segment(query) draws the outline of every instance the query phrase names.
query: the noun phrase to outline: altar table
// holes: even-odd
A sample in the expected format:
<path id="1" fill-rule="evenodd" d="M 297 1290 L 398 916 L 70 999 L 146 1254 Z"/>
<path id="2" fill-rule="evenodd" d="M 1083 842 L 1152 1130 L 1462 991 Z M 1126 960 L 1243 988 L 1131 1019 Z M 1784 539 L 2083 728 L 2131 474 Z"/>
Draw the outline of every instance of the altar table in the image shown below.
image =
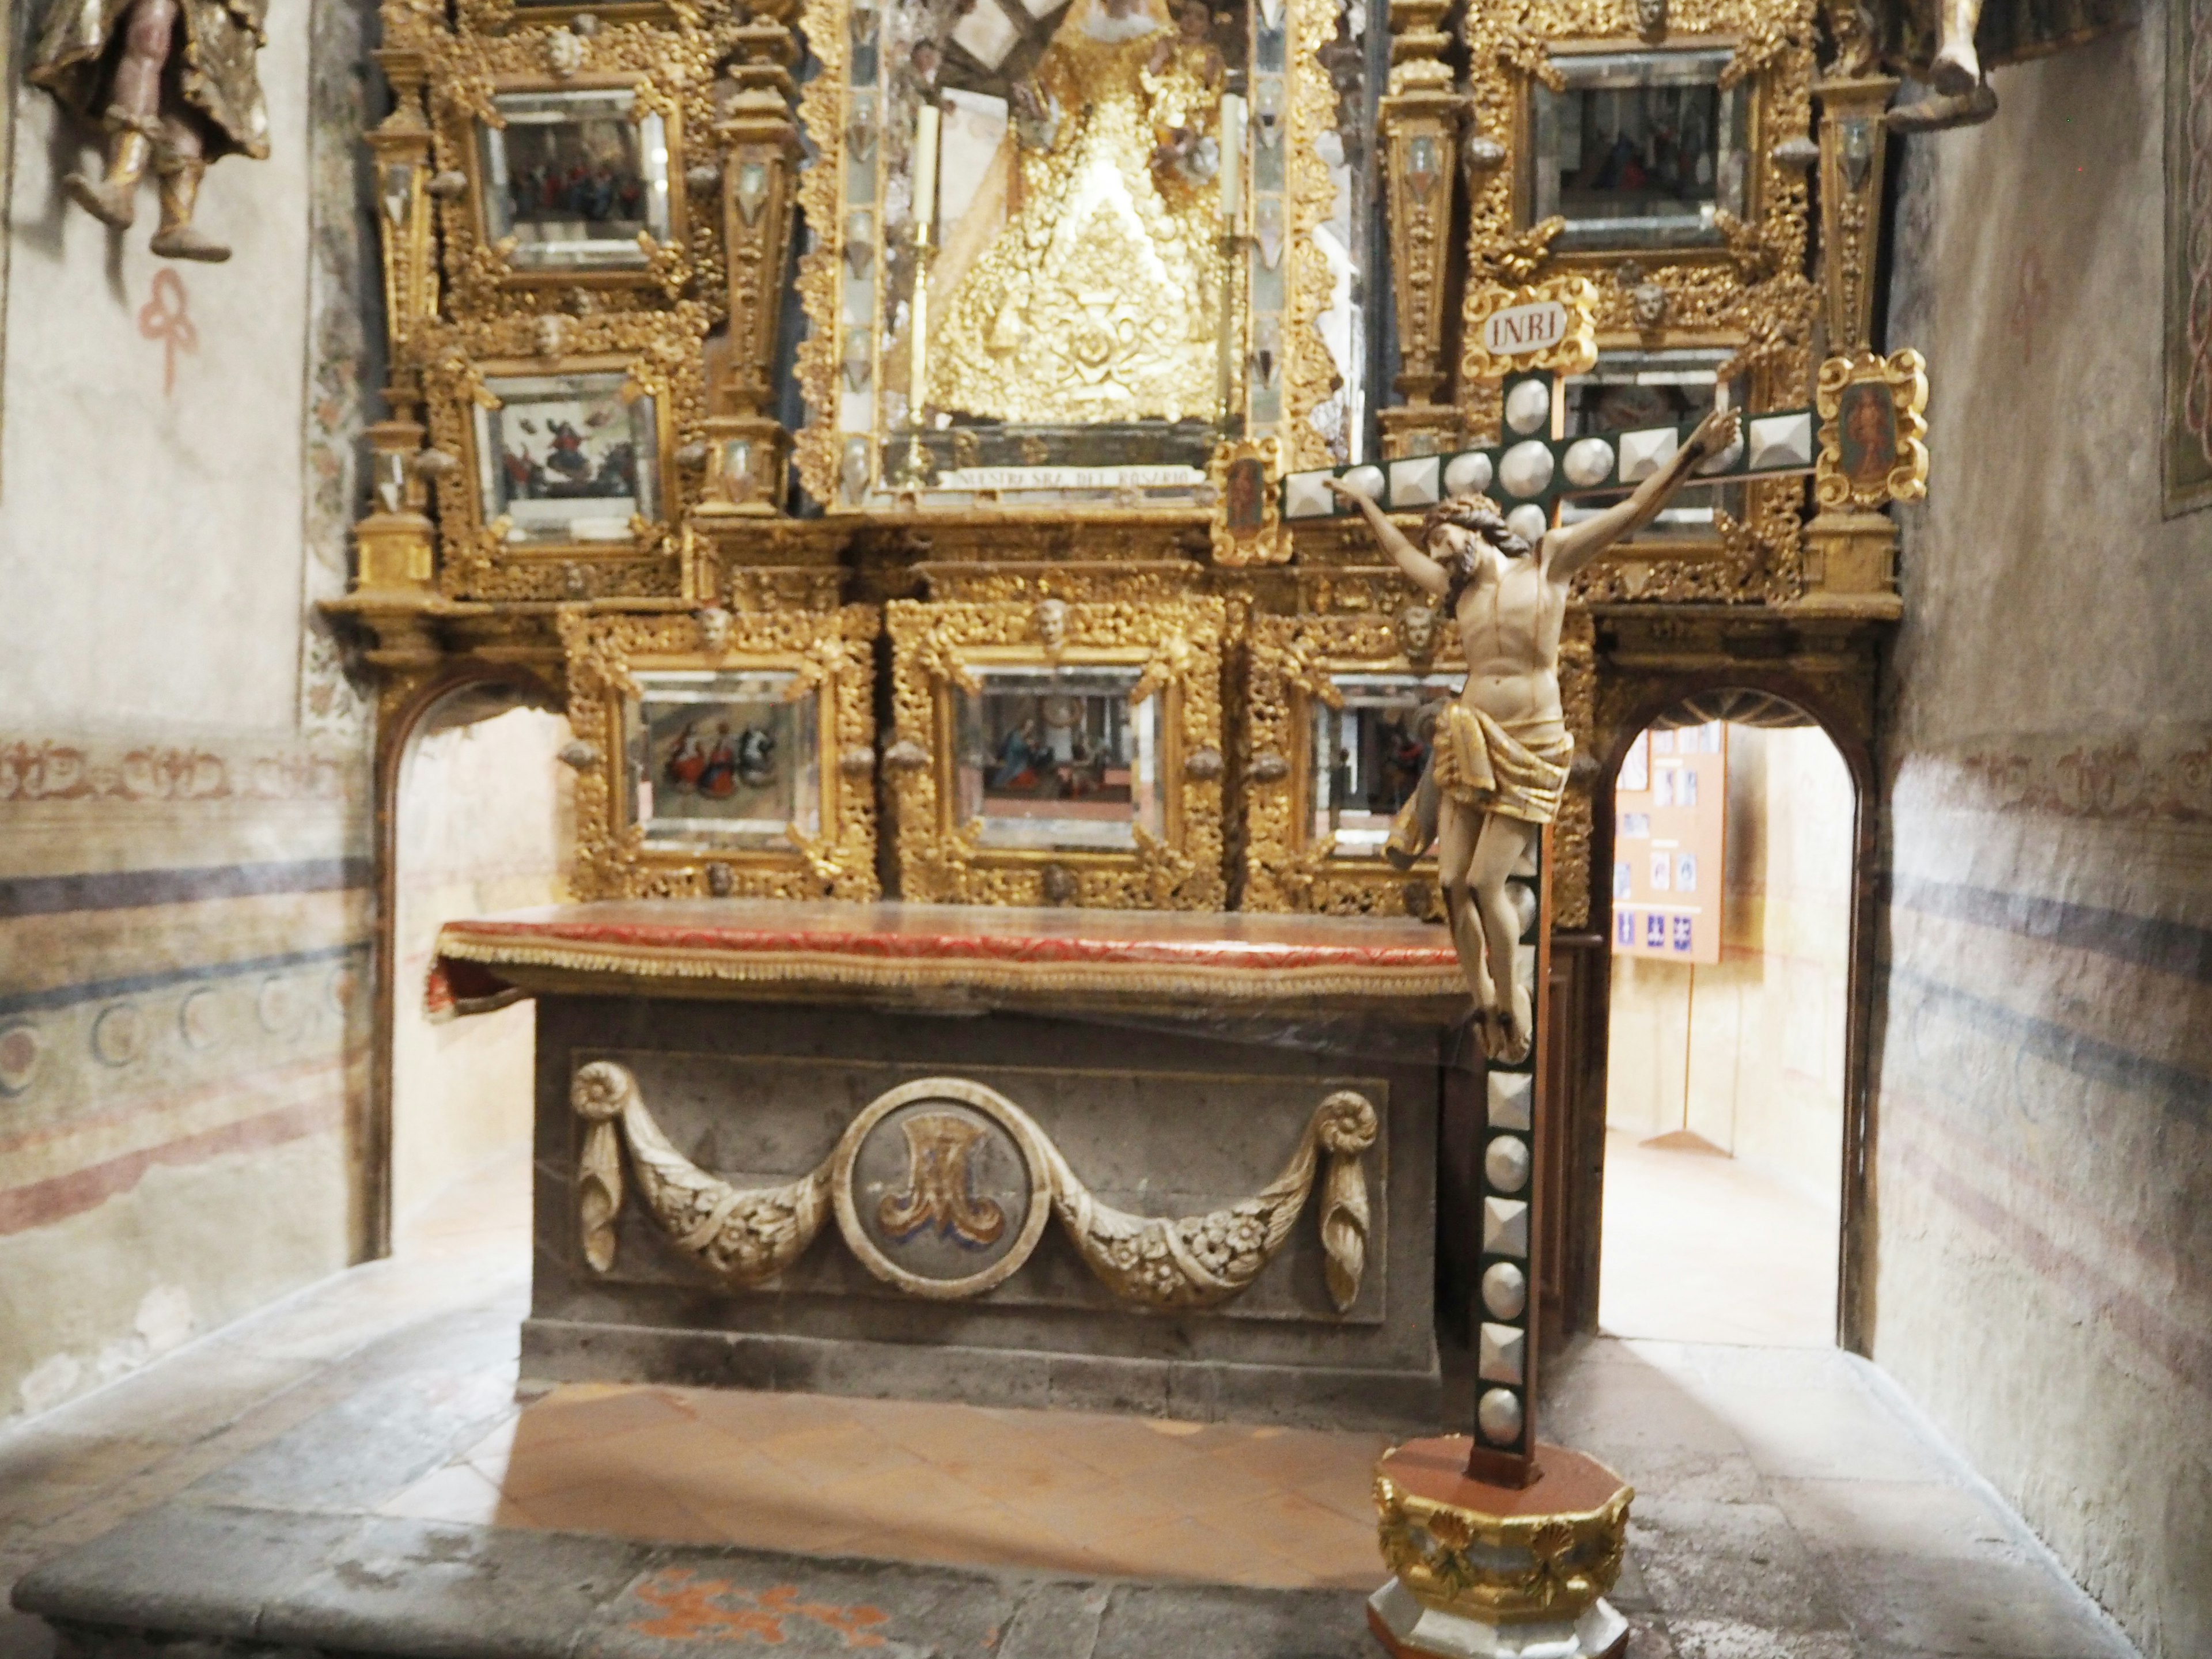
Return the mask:
<path id="1" fill-rule="evenodd" d="M 709 900 L 590 903 L 467 919 L 443 928 L 429 987 L 434 1011 L 463 1014 L 527 995 L 538 1000 L 534 1285 L 520 1366 L 526 1381 L 653 1381 L 1396 1429 L 1433 1428 L 1441 1401 L 1434 1324 L 1440 1128 L 1480 1082 L 1464 1023 L 1468 1004 L 1443 930 L 1404 920 Z"/>

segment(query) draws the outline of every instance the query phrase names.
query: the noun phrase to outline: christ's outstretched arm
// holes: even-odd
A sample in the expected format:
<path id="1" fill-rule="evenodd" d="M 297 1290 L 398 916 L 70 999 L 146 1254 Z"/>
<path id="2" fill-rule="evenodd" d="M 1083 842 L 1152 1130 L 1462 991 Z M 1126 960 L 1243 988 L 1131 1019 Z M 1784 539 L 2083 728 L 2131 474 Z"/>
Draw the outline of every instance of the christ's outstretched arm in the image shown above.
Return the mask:
<path id="1" fill-rule="evenodd" d="M 1367 520 L 1378 541 L 1408 579 L 1433 598 L 1442 599 L 1449 590 L 1449 576 L 1442 565 L 1413 545 L 1389 520 L 1373 500 L 1333 477 L 1328 486 L 1341 499 L 1357 504 Z"/>
<path id="2" fill-rule="evenodd" d="M 1717 410 L 1708 415 L 1692 435 L 1657 471 L 1638 485 L 1629 498 L 1575 526 L 1548 533 L 1548 569 L 1555 580 L 1566 580 L 1614 544 L 1649 525 L 1688 479 L 1693 466 L 1713 455 L 1725 452 L 1738 439 L 1741 418 L 1737 411 Z"/>

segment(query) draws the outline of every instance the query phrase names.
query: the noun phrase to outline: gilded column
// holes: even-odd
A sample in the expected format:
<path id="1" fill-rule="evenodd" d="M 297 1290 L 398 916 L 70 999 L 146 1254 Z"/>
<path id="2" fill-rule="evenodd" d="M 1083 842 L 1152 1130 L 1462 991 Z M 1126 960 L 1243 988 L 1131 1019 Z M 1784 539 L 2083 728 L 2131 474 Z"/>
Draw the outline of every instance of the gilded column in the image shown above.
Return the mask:
<path id="1" fill-rule="evenodd" d="M 1875 277 L 1879 262 L 1887 134 L 1884 113 L 1899 83 L 1891 76 L 1844 73 L 1814 83 L 1820 107 L 1820 149 L 1822 267 L 1826 349 L 1830 361 L 1860 358 L 1871 351 Z M 1895 583 L 1896 526 L 1886 513 L 1849 502 L 1824 506 L 1806 529 L 1806 593 L 1800 605 L 1820 611 L 1893 618 L 1902 613 Z"/>
<path id="2" fill-rule="evenodd" d="M 707 482 L 701 513 L 775 515 L 781 509 L 789 436 L 772 414 L 778 329 L 794 213 L 793 167 L 800 150 L 792 106 L 794 43 L 786 24 L 760 16 L 732 30 L 740 55 L 728 72 L 738 88 L 715 127 L 721 166 L 721 203 L 727 269 L 729 325 L 723 371 L 711 395 Z"/>
<path id="3" fill-rule="evenodd" d="M 389 417 L 366 428 L 371 455 L 369 511 L 355 528 L 357 559 L 354 591 L 389 602 L 426 598 L 434 592 L 434 527 L 426 512 L 427 493 L 421 466 L 425 430 L 420 418 L 422 392 L 410 347 L 425 325 L 436 320 L 439 296 L 433 220 L 432 130 L 424 118 L 425 43 L 417 38 L 429 25 L 412 8 L 397 3 L 386 6 L 384 25 L 388 46 L 374 54 L 392 91 L 393 106 L 386 118 L 365 135 L 372 154 L 382 258 L 390 369 L 384 395 Z"/>
<path id="4" fill-rule="evenodd" d="M 1402 366 L 1395 385 L 1404 402 L 1379 411 L 1386 458 L 1437 453 L 1456 446 L 1460 431 L 1459 413 L 1448 398 L 1437 401 L 1448 378 L 1443 356 L 1444 283 L 1462 121 L 1468 100 L 1452 84 L 1452 70 L 1441 57 L 1449 40 L 1439 27 L 1449 0 L 1391 0 L 1389 88 L 1378 109 L 1385 142 L 1386 196 L 1397 330 Z"/>

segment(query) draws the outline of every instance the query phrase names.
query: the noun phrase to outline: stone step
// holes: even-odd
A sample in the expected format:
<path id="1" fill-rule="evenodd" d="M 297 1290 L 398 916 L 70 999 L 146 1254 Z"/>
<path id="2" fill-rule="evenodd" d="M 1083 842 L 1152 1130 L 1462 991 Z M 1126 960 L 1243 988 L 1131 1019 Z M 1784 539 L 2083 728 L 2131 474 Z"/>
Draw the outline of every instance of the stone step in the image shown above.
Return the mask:
<path id="1" fill-rule="evenodd" d="M 647 1659 L 760 1650 L 782 1659 L 823 1659 L 862 1652 L 892 1659 L 1369 1659 L 1363 1595 L 1345 1590 L 1262 1589 L 972 1570 L 298 1510 L 180 1501 L 143 1513 L 102 1536 L 46 1562 L 16 1583 L 14 1605 L 56 1626 L 65 1659 L 213 1659 L 219 1655 L 381 1655 L 400 1659 Z"/>

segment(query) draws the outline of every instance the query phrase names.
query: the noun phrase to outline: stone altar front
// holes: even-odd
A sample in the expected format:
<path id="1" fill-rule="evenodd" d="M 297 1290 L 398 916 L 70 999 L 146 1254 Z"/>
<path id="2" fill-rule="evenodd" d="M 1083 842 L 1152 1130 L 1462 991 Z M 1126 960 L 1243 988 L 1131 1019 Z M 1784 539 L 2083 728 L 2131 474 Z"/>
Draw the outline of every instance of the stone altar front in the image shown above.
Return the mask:
<path id="1" fill-rule="evenodd" d="M 525 1379 L 657 1381 L 1397 1429 L 1431 1427 L 1441 1407 L 1434 1323 L 1439 1125 L 1446 1093 L 1466 1089 L 1465 994 L 1442 932 L 1407 921 L 744 901 L 591 903 L 451 923 L 443 932 L 430 995 L 459 1013 L 532 994 L 538 1000 L 535 1285 L 520 1365 Z"/>

